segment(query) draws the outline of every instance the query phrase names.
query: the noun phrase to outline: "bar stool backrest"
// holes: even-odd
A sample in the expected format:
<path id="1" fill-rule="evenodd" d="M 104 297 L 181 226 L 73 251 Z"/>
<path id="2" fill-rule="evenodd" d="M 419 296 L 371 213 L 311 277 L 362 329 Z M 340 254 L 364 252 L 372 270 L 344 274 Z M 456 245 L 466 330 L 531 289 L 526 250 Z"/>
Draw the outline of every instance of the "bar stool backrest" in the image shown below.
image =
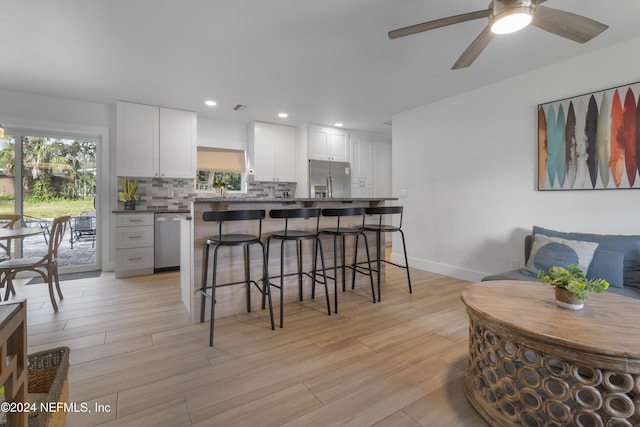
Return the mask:
<path id="1" fill-rule="evenodd" d="M 362 216 L 362 225 L 364 225 L 365 213 L 365 207 L 352 207 L 350 208 L 330 208 L 322 209 L 322 215 L 326 217 L 337 217 L 337 231 L 340 231 L 340 218 L 344 216 Z"/>
<path id="2" fill-rule="evenodd" d="M 384 215 L 399 214 L 400 216 L 400 221 L 398 227 L 400 229 L 402 225 L 403 211 L 403 206 L 383 206 L 379 207 L 370 207 L 365 209 L 366 215 L 379 215 L 378 221 L 378 225 L 381 226 L 382 224 Z"/>
<path id="3" fill-rule="evenodd" d="M 288 223 L 289 219 L 300 218 L 308 219 L 309 218 L 316 218 L 316 233 L 319 227 L 319 219 L 321 215 L 321 209 L 317 208 L 297 208 L 295 209 L 278 209 L 270 210 L 269 217 L 273 219 L 285 219 L 285 236 L 287 236 L 288 230 Z"/>
<path id="4" fill-rule="evenodd" d="M 261 230 L 262 220 L 265 218 L 266 214 L 265 210 L 232 210 L 230 211 L 208 211 L 203 213 L 202 216 L 203 221 L 208 222 L 218 222 L 218 236 L 222 236 L 222 226 L 224 222 L 230 221 L 259 220 L 259 227 L 258 236 L 261 236 Z"/>

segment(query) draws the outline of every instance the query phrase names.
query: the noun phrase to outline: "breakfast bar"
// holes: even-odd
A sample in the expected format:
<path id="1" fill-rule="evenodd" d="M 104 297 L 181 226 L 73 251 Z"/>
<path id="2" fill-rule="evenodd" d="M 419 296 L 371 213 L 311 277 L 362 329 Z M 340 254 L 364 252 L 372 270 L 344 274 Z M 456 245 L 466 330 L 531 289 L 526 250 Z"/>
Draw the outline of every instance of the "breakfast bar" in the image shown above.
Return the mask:
<path id="1" fill-rule="evenodd" d="M 200 297 L 199 290 L 202 285 L 202 277 L 204 258 L 204 249 L 207 238 L 216 233 L 215 225 L 203 221 L 202 216 L 204 212 L 211 211 L 262 209 L 267 213 L 262 225 L 263 242 L 272 231 L 284 229 L 284 222 L 280 219 L 269 219 L 269 211 L 273 209 L 318 208 L 376 207 L 397 199 L 393 198 L 284 198 L 262 197 L 251 198 L 231 197 L 190 197 L 191 221 L 182 221 L 181 240 L 181 282 L 182 300 L 189 311 L 192 322 L 200 322 Z M 219 289 L 216 295 L 216 318 L 229 316 L 246 312 L 246 292 L 243 286 L 233 286 Z M 228 248 L 220 251 L 218 271 L 218 279 L 219 283 L 241 281 L 244 276 L 242 248 Z M 269 276 L 279 275 L 279 262 L 273 262 L 280 257 L 280 245 L 274 245 L 270 252 Z M 260 277 L 262 266 L 261 258 L 256 251 L 251 260 L 251 277 Z M 295 250 L 285 252 L 285 271 L 294 271 L 297 267 Z M 290 222 L 290 226 L 300 229 L 313 229 L 316 221 L 299 218 Z M 323 250 L 328 267 L 332 267 L 333 254 L 332 245 L 328 238 L 323 238 Z M 297 286 L 285 286 L 285 303 L 296 299 L 298 295 Z M 260 309 L 261 294 L 256 290 L 252 290 L 252 310 Z M 309 256 L 305 256 L 305 270 L 311 270 L 312 250 L 310 246 L 304 249 Z M 367 277 L 357 277 L 356 288 L 369 289 Z M 335 219 L 322 217 L 319 226 L 335 226 Z M 224 225 L 228 231 L 243 230 L 243 223 Z M 368 244 L 371 257 L 375 257 L 375 239 L 369 239 Z M 359 250 L 358 261 L 365 260 L 366 254 L 364 250 Z M 324 300 L 323 290 L 318 288 L 320 303 Z M 304 298 L 310 298 L 309 288 L 306 284 Z M 344 218 L 353 221 L 353 225 L 359 225 L 357 219 Z M 353 253 L 349 245 L 346 250 L 348 256 Z M 384 279 L 384 268 L 380 273 Z M 329 294 L 333 289 L 332 284 L 329 288 Z M 274 304 L 278 303 L 274 297 Z"/>

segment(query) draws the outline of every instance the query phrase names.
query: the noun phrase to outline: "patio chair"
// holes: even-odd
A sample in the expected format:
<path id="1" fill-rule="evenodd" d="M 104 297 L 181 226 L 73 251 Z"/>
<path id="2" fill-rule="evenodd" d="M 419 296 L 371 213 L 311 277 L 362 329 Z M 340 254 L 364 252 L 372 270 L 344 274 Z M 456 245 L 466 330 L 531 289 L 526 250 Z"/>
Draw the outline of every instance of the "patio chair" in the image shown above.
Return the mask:
<path id="1" fill-rule="evenodd" d="M 58 262 L 58 248 L 63 239 L 70 220 L 70 216 L 61 216 L 54 219 L 51 227 L 47 253 L 41 256 L 13 259 L 0 262 L 0 288 L 6 287 L 4 300 L 6 301 L 11 293 L 15 295 L 15 290 L 13 286 L 13 280 L 18 272 L 25 271 L 32 271 L 41 275 L 44 281 L 48 283 L 49 293 L 54 312 L 58 310 L 53 287 L 54 281 L 59 299 L 64 299 L 59 285 Z"/>
<path id="2" fill-rule="evenodd" d="M 70 239 L 71 249 L 73 249 L 73 243 L 84 237 L 90 237 L 92 240 L 92 249 L 95 245 L 96 229 L 96 211 L 88 211 L 82 213 L 79 216 L 71 217 L 70 226 Z"/>
<path id="3" fill-rule="evenodd" d="M 38 227 L 42 229 L 42 234 L 46 243 L 48 244 L 49 229 L 50 225 L 50 220 L 25 215 L 22 219 L 22 226 L 31 228 Z"/>
<path id="4" fill-rule="evenodd" d="M 2 228 L 13 228 L 16 222 L 20 220 L 21 216 L 16 214 L 0 214 L 0 223 Z M 0 242 L 0 262 L 11 258 L 11 239 L 7 239 L 5 243 Z"/>

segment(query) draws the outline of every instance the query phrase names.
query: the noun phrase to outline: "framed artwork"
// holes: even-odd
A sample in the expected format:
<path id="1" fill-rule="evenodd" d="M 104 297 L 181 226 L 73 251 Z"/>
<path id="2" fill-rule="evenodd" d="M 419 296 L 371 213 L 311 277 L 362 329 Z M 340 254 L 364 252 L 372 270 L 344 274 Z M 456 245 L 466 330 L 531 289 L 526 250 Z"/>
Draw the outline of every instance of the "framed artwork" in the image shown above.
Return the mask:
<path id="1" fill-rule="evenodd" d="M 640 188 L 640 82 L 538 105 L 538 190 L 607 190 Z"/>

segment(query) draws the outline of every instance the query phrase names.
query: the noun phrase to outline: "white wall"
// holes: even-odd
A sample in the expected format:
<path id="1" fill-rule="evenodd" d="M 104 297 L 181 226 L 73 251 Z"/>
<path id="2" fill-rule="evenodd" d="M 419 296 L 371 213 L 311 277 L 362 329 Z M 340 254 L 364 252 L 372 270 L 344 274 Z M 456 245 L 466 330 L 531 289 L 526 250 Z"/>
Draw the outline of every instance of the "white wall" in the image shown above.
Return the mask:
<path id="1" fill-rule="evenodd" d="M 248 127 L 247 123 L 221 121 L 202 117 L 198 117 L 197 146 L 202 147 L 236 149 L 247 150 L 248 142 Z"/>
<path id="2" fill-rule="evenodd" d="M 593 54 L 587 55 L 451 98 L 398 114 L 393 117 L 393 194 L 398 197 L 400 190 L 408 190 L 408 195 L 397 202 L 406 207 L 403 228 L 406 232 L 410 264 L 415 267 L 459 278 L 476 281 L 485 275 L 512 269 L 512 260 L 524 261 L 523 238 L 536 225 L 559 230 L 604 233 L 640 234 L 640 192 L 634 190 L 536 192 L 537 150 L 537 104 L 636 82 L 640 73 L 640 55 L 633 55 L 640 40 L 636 39 Z M 401 246 L 394 240 L 394 259 L 398 257 Z M 473 74 L 473 67 L 462 72 Z"/>

